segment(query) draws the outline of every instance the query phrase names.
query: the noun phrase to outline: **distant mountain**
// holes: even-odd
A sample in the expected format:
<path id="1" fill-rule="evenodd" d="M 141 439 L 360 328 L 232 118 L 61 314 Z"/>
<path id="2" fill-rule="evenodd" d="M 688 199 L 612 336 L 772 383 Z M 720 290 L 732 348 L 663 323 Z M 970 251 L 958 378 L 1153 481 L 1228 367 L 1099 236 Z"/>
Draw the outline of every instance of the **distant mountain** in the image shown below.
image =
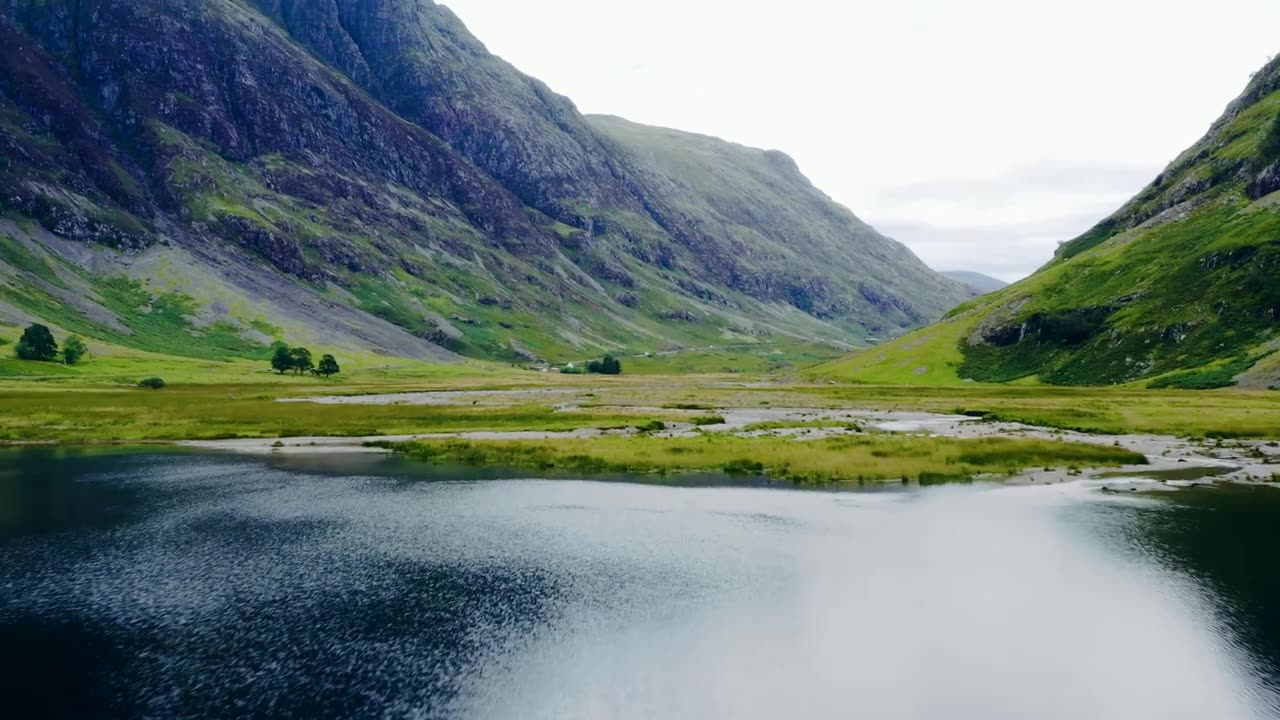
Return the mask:
<path id="1" fill-rule="evenodd" d="M 974 288 L 984 294 L 996 291 L 1008 286 L 1009 283 L 981 273 L 968 271 L 941 271 L 942 275 L 956 281 Z"/>
<path id="2" fill-rule="evenodd" d="M 449 10 L 426 0 L 0 0 L 0 321 L 13 325 L 38 318 L 70 331 L 141 349 L 209 356 L 259 354 L 274 337 L 436 360 L 462 354 L 509 360 L 578 357 L 607 349 L 779 340 L 848 343 L 925 324 L 973 294 L 966 287 L 933 273 L 901 245 L 887 239 L 812 187 L 786 155 L 577 113 L 572 103 L 488 52 Z"/>
<path id="3" fill-rule="evenodd" d="M 1235 384 L 1260 387 L 1280 385 L 1280 269 L 1280 62 L 1279 58 L 1261 69 L 1204 137 L 1175 160 L 1139 195 L 1084 235 L 1061 245 L 1052 261 L 1030 278 L 956 308 L 940 323 L 883 346 L 815 369 L 817 375 L 866 380 L 911 380 L 946 383 L 966 379 L 1001 382 L 1029 378 L 1057 384 L 1112 384 L 1151 379 L 1154 386 L 1198 388 Z"/>

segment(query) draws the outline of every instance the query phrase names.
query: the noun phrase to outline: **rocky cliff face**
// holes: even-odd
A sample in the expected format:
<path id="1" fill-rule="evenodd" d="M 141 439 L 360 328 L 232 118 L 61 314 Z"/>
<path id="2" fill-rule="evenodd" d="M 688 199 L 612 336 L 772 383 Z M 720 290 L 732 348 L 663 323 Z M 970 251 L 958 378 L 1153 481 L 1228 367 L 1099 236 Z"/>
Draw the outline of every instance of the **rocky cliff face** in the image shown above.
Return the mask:
<path id="1" fill-rule="evenodd" d="M 963 288 L 930 272 L 903 247 L 882 237 L 812 188 L 785 155 L 743 151 L 702 169 L 664 163 L 636 133 L 582 117 L 570 102 L 491 55 L 444 6 L 411 0 L 0 0 L 0 202 L 11 217 L 1 312 L 13 321 L 55 303 L 49 280 L 71 272 L 98 284 L 105 266 L 146 285 L 157 256 L 184 258 L 164 287 L 249 338 L 256 319 L 218 305 L 238 288 L 286 333 L 318 332 L 310 307 L 344 307 L 349 326 L 325 332 L 389 352 L 441 356 L 434 344 L 488 357 L 559 356 L 610 347 L 650 347 L 726 337 L 789 336 L 843 341 L 932 319 L 967 294 Z M 49 319 L 100 336 L 108 330 L 84 314 Z M 64 240 L 116 250 L 68 253 Z M 110 312 L 105 294 L 92 303 Z"/>

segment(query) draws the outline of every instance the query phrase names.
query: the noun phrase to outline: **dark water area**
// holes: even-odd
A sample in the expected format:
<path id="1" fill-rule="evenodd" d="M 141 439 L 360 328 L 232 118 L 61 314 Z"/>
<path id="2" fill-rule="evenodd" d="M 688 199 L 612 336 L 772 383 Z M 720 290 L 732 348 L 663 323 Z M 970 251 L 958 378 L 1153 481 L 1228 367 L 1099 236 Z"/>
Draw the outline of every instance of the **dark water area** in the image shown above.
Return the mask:
<path id="1" fill-rule="evenodd" d="M 1050 487 L 948 486 L 891 492 L 798 491 L 755 481 L 692 477 L 676 485 L 617 478 L 604 481 L 522 478 L 510 472 L 428 467 L 391 457 L 340 455 L 276 458 L 152 451 L 88 452 L 43 450 L 0 451 L 0 688 L 8 717 L 521 718 L 1217 718 L 1280 718 L 1280 490 L 1262 487 L 1189 492 L 1166 499 L 1108 496 L 1077 484 Z"/>

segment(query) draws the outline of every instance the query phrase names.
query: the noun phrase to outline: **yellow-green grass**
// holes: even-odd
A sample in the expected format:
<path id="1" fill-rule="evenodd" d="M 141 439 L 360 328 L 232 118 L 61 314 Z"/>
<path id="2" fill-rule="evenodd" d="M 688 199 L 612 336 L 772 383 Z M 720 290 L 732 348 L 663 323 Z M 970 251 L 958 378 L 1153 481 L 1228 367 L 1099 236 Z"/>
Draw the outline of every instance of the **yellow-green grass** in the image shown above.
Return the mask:
<path id="1" fill-rule="evenodd" d="M 631 375 L 669 374 L 674 375 L 707 374 L 761 374 L 779 372 L 808 366 L 841 357 L 847 351 L 828 345 L 796 341 L 788 343 L 737 344 L 684 350 L 673 353 L 622 357 L 624 371 Z"/>
<path id="2" fill-rule="evenodd" d="M 769 437 L 743 437 L 716 435 L 694 438 L 611 437 L 547 441 L 420 441 L 388 445 L 412 458 L 435 463 L 452 463 L 580 473 L 646 473 L 713 472 L 762 476 L 804 483 L 856 483 L 896 481 L 941 482 L 971 479 L 981 476 L 1010 476 L 1035 467 L 1107 467 L 1146 463 L 1142 455 L 1111 446 L 1024 439 L 992 438 L 965 440 L 950 438 L 872 434 L 841 436 L 809 441 Z"/>
<path id="3" fill-rule="evenodd" d="M 980 415 L 992 419 L 1091 433 L 1144 433 L 1193 437 L 1280 438 L 1280 394 L 1270 391 L 1217 390 L 1213 391 L 1151 390 L 1136 388 L 1085 388 L 1044 386 L 992 385 L 975 383 L 958 386 L 913 387 L 909 386 L 838 385 L 795 386 L 794 392 L 813 396 L 828 405 Z"/>
<path id="4" fill-rule="evenodd" d="M 851 355 L 807 368 L 800 373 L 805 378 L 821 380 L 834 380 L 880 384 L 941 385 L 957 385 L 962 382 L 957 369 L 965 361 L 960 349 L 961 339 L 968 333 L 973 321 L 969 318 L 953 318 L 914 332 L 892 342 L 856 352 Z"/>
<path id="5" fill-rule="evenodd" d="M 481 406 L 459 405 L 379 405 L 284 403 L 276 401 L 279 393 L 251 385 L 173 385 L 158 391 L 139 388 L 60 389 L 44 388 L 0 388 L 0 441 L 80 443 L 275 437 L 392 435 L 480 430 L 562 430 L 642 426 L 653 420 L 672 419 L 667 414 L 625 409 L 560 411 L 545 405 Z"/>
<path id="6" fill-rule="evenodd" d="M 213 384 L 242 383 L 281 385 L 315 384 L 315 379 L 308 376 L 279 375 L 271 371 L 268 360 L 205 360 L 145 352 L 90 340 L 88 344 L 91 355 L 75 365 L 20 360 L 12 356 L 7 346 L 0 346 L 0 382 L 47 383 L 75 386 L 107 384 L 134 384 L 145 377 L 160 377 L 170 384 L 181 383 Z M 342 374 L 330 380 L 329 384 L 356 382 L 381 384 L 420 381 L 457 381 L 469 379 L 501 380 L 516 377 L 532 377 L 532 373 L 522 373 L 503 365 L 473 361 L 450 363 L 428 363 L 410 359 L 390 358 L 368 353 L 351 353 L 317 346 L 311 348 L 315 357 L 325 353 L 335 354 L 343 370 Z"/>
<path id="7" fill-rule="evenodd" d="M 968 383 L 951 386 L 931 386 L 807 383 L 742 383 L 732 386 L 698 377 L 623 378 L 594 386 L 592 402 L 599 405 L 694 406 L 705 412 L 720 408 L 802 408 L 892 410 L 981 415 L 988 418 L 1091 433 L 1144 433 L 1190 437 L 1280 438 L 1280 392 L 1230 389 L 1207 391 L 1177 390 L 1150 390 L 1143 387 L 1078 387 Z"/>
<path id="8" fill-rule="evenodd" d="M 706 415 L 721 407 L 798 407 L 886 409 L 981 414 L 991 418 L 1096 433 L 1147 433 L 1196 436 L 1280 438 L 1280 392 L 1152 390 L 1138 387 L 1085 388 L 967 383 L 947 386 L 805 383 L 759 383 L 760 375 L 580 376 L 537 373 L 486 363 L 429 364 L 411 360 L 339 354 L 344 372 L 332 380 L 271 374 L 263 361 L 205 361 L 130 351 L 90 342 L 93 357 L 73 367 L 0 358 L 0 438 L 11 440 L 57 440 L 162 439 L 252 436 L 425 432 L 442 427 L 472 429 L 545 429 L 573 427 L 587 412 L 555 414 L 553 426 L 542 415 L 503 416 L 510 408 L 418 408 L 395 406 L 325 406 L 271 403 L 277 397 L 324 394 L 344 395 L 409 391 L 543 387 L 577 388 L 577 395 L 564 401 L 595 405 L 604 424 L 623 414 L 641 421 L 680 418 L 682 405 Z M 170 387 L 151 395 L 134 387 L 140 379 L 161 376 Z M 531 399 L 513 398 L 508 403 L 524 403 Z M 667 406 L 669 411 L 639 409 Z"/>

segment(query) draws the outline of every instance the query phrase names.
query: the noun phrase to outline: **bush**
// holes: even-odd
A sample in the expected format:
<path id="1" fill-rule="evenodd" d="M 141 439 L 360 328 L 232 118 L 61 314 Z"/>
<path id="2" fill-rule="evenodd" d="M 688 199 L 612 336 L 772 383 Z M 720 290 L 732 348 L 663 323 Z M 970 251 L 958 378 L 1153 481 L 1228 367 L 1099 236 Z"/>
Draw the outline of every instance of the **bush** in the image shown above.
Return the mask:
<path id="1" fill-rule="evenodd" d="M 736 459 L 726 463 L 722 467 L 722 471 L 728 475 L 745 476 L 763 476 L 765 473 L 765 466 L 760 462 L 747 459 Z"/>
<path id="2" fill-rule="evenodd" d="M 709 415 L 692 419 L 692 423 L 696 426 L 708 426 L 725 424 L 725 417 L 718 415 Z"/>
<path id="3" fill-rule="evenodd" d="M 157 377 L 153 377 L 142 380 L 137 385 L 142 388 L 157 390 L 164 388 L 167 385 L 163 379 Z"/>
<path id="4" fill-rule="evenodd" d="M 75 365 L 88 354 L 88 350 L 83 340 L 78 336 L 73 335 L 67 339 L 63 349 L 63 354 L 64 362 L 69 365 Z"/>

